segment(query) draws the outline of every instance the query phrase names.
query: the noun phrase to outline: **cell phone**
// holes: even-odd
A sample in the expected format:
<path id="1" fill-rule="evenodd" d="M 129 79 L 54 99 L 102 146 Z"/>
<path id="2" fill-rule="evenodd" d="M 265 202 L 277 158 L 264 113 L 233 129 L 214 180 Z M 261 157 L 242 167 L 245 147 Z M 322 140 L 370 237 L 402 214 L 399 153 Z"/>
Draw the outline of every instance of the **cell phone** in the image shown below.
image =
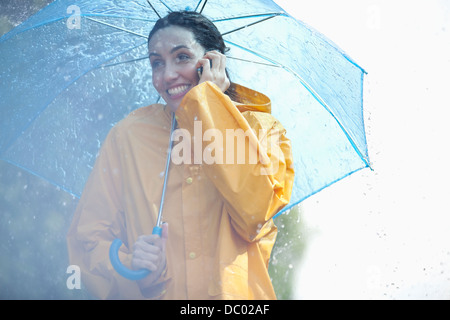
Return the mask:
<path id="1" fill-rule="evenodd" d="M 203 66 L 202 66 L 197 69 L 197 71 L 200 78 L 203 72 Z M 212 61 L 213 60 L 209 59 L 210 63 L 210 67 L 212 67 Z"/>

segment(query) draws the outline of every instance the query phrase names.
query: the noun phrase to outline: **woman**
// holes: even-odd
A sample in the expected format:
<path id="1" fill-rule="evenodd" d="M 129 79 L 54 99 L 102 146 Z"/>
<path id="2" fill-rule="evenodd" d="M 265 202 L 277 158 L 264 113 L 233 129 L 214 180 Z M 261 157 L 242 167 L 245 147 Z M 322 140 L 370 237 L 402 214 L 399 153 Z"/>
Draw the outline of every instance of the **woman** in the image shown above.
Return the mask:
<path id="1" fill-rule="evenodd" d="M 271 218 L 289 202 L 294 177 L 290 144 L 281 125 L 270 114 L 270 100 L 262 94 L 230 82 L 226 68 L 225 45 L 216 27 L 200 14 L 189 12 L 174 12 L 158 21 L 149 36 L 149 56 L 153 74 L 153 85 L 168 105 L 156 104 L 136 110 L 112 129 L 105 141 L 79 203 L 68 236 L 70 263 L 81 266 L 83 283 L 97 297 L 105 299 L 136 298 L 170 299 L 276 299 L 268 273 L 268 264 L 277 231 Z M 165 222 L 161 238 L 150 233 L 156 221 L 161 194 L 167 148 L 173 112 L 175 114 L 180 134 L 173 149 L 163 213 Z M 148 277 L 138 281 L 124 279 L 114 271 L 108 258 L 108 247 L 116 237 L 124 241 L 119 257 L 124 264 L 134 269 L 146 268 L 152 271 Z M 207 132 L 216 134 L 214 143 L 231 133 L 245 132 L 244 143 L 220 148 L 215 144 L 214 152 L 208 153 L 213 139 Z M 229 155 L 233 152 L 247 152 L 246 161 L 238 161 Z M 248 161 L 252 152 L 259 154 L 255 161 Z M 207 154 L 216 161 L 203 161 Z M 192 146 L 192 150 L 179 146 Z"/>

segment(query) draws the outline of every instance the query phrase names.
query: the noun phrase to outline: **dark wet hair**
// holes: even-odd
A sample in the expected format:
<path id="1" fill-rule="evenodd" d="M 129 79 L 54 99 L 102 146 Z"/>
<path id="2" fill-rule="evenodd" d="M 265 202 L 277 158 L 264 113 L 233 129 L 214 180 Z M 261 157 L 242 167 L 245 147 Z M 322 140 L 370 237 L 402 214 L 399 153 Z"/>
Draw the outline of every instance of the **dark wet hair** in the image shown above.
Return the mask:
<path id="1" fill-rule="evenodd" d="M 178 11 L 169 13 L 168 15 L 158 20 L 155 24 L 148 37 L 148 42 L 158 30 L 171 26 L 177 26 L 185 28 L 192 32 L 196 41 L 207 51 L 211 51 L 216 50 L 223 54 L 224 54 L 230 49 L 225 46 L 225 44 L 221 34 L 213 22 L 201 14 L 196 12 L 188 11 Z"/>

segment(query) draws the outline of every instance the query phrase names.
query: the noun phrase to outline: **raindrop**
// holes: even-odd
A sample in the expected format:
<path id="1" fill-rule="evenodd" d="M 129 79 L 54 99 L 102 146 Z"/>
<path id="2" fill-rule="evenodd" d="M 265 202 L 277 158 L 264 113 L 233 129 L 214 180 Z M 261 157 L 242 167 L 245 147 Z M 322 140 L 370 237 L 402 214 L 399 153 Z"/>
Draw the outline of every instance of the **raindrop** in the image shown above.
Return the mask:
<path id="1" fill-rule="evenodd" d="M 256 229 L 257 234 L 259 234 L 261 230 L 262 226 L 262 225 L 260 222 L 257 226 L 257 231 Z"/>
<path id="2" fill-rule="evenodd" d="M 162 178 L 164 177 L 164 171 L 162 171 L 159 173 L 159 177 Z"/>

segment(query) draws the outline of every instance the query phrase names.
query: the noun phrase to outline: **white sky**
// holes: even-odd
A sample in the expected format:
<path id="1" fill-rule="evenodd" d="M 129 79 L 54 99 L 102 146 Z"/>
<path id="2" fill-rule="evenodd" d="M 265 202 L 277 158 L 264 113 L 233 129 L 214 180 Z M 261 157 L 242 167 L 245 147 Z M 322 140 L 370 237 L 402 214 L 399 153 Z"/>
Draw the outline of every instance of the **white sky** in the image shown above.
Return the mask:
<path id="1" fill-rule="evenodd" d="M 449 203 L 450 157 L 449 147 L 450 127 L 448 120 L 450 110 L 450 0 L 417 1 L 349 0 L 334 1 L 330 0 L 276 0 L 278 4 L 291 14 L 327 36 L 367 71 L 365 86 L 365 114 L 370 156 L 375 171 L 363 170 L 310 198 L 303 203 L 303 218 L 308 230 L 306 254 L 298 268 L 296 299 L 450 299 L 450 207 Z"/>

